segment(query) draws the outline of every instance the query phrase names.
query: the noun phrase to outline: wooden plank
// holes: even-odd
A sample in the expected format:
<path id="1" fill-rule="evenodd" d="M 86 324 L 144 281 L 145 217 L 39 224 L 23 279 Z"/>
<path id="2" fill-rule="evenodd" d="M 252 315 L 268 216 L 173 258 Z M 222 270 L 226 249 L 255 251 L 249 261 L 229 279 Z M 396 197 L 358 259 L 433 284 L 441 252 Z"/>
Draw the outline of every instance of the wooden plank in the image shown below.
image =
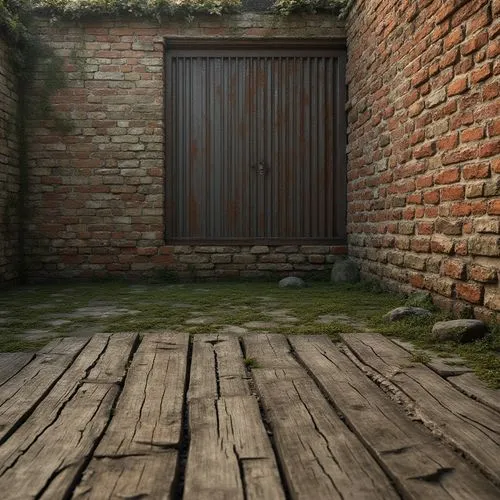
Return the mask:
<path id="1" fill-rule="evenodd" d="M 325 336 L 291 336 L 289 340 L 293 347 L 297 356 L 308 369 L 323 390 L 331 399 L 361 439 L 366 444 L 395 482 L 405 492 L 405 498 L 491 499 L 500 498 L 500 491 L 490 483 L 477 471 L 421 427 L 410 420 L 396 403 L 392 401 L 371 381 Z"/>
<path id="2" fill-rule="evenodd" d="M 19 352 L 11 352 L 7 353 L 0 353 L 0 386 L 2 385 L 18 372 L 35 357 L 35 353 Z"/>
<path id="3" fill-rule="evenodd" d="M 264 368 L 297 368 L 297 364 L 291 353 L 291 349 L 285 337 L 281 335 L 267 334 L 251 334 L 243 337 L 246 355 L 247 358 L 252 358 L 259 367 Z"/>
<path id="4" fill-rule="evenodd" d="M 32 444 L 17 460 L 13 466 L 5 470 L 0 476 L 0 487 L 4 499 L 37 498 L 65 498 L 72 488 L 74 480 L 85 463 L 95 444 L 102 434 L 111 414 L 112 407 L 118 393 L 118 386 L 114 384 L 94 384 L 84 383 L 78 390 L 74 397 L 66 404 L 56 419 L 34 440 Z"/>
<path id="5" fill-rule="evenodd" d="M 473 373 L 467 373 L 457 376 L 449 377 L 448 381 L 464 393 L 497 411 L 500 412 L 500 389 L 493 389 L 489 387 Z"/>
<path id="6" fill-rule="evenodd" d="M 275 443 L 292 499 L 326 498 L 331 499 L 355 498 L 386 499 L 399 498 L 383 471 L 360 441 L 345 425 L 324 397 L 317 386 L 290 354 L 290 348 L 286 349 L 283 336 L 261 335 L 244 337 L 246 355 L 256 358 L 259 363 L 272 363 L 274 357 L 279 368 L 257 368 L 252 371 L 263 406 L 274 434 Z M 279 363 L 280 353 L 287 358 Z"/>
<path id="7" fill-rule="evenodd" d="M 225 499 L 229 500 L 258 499 L 280 500 L 285 498 L 272 448 L 261 418 L 258 404 L 255 398 L 250 396 L 236 396 L 215 400 L 211 398 L 193 398 L 189 404 L 189 423 L 191 438 L 186 473 L 184 495 L 184 500 L 211 499 Z"/>
<path id="8" fill-rule="evenodd" d="M 175 478 L 177 458 L 177 452 L 173 450 L 166 450 L 153 456 L 127 456 L 108 458 L 94 458 L 84 474 L 81 482 L 75 490 L 72 498 L 82 500 L 112 500 L 135 499 L 176 499 L 171 490 Z"/>
<path id="9" fill-rule="evenodd" d="M 122 381 L 116 377 L 120 371 L 123 378 L 126 365 L 137 337 L 137 334 L 115 334 L 111 335 L 97 335 L 91 338 L 89 342 L 75 360 L 33 412 L 21 426 L 0 448 L 0 474 L 12 466 L 33 444 L 36 439 L 51 425 L 55 422 L 61 409 L 74 397 L 82 382 L 115 383 Z M 88 378 L 97 373 L 101 375 L 98 380 Z M 116 352 L 119 347 L 120 352 Z"/>
<path id="10" fill-rule="evenodd" d="M 105 349 L 96 365 L 93 366 L 86 378 L 88 382 L 103 382 L 108 383 L 113 382 L 120 383 L 124 379 L 132 351 L 134 350 L 139 340 L 138 333 L 118 333 L 110 336 Z"/>
<path id="11" fill-rule="evenodd" d="M 234 336 L 213 334 L 214 335 L 195 335 L 193 342 L 193 348 L 188 399 L 208 397 L 215 398 L 220 396 L 224 397 L 249 395 L 250 391 L 242 353 L 238 338 Z"/>
<path id="12" fill-rule="evenodd" d="M 380 334 L 346 334 L 342 336 L 346 343 L 363 363 L 388 379 L 411 399 L 423 422 L 463 452 L 467 457 L 475 462 L 495 483 L 500 484 L 500 419 L 495 411 L 459 392 L 447 381 L 422 364 L 412 362 L 408 353 Z"/>
<path id="13" fill-rule="evenodd" d="M 0 443 L 4 441 L 40 401 L 70 365 L 88 341 L 88 339 L 66 338 L 53 341 L 36 354 L 33 360 L 0 387 Z"/>
<path id="14" fill-rule="evenodd" d="M 396 339 L 390 339 L 396 344 L 405 350 L 411 353 L 421 353 L 430 359 L 424 363 L 424 364 L 443 377 L 447 377 L 470 372 L 473 370 L 466 366 L 464 360 L 457 356 L 443 357 L 437 356 L 436 353 L 428 350 L 423 350 L 418 348 L 409 342 Z"/>
<path id="15" fill-rule="evenodd" d="M 180 442 L 189 335 L 181 333 L 159 333 L 145 335 L 130 365 L 124 387 L 111 422 L 103 438 L 96 451 L 96 456 L 114 456 L 136 454 L 145 454 L 150 451 L 178 445 Z"/>

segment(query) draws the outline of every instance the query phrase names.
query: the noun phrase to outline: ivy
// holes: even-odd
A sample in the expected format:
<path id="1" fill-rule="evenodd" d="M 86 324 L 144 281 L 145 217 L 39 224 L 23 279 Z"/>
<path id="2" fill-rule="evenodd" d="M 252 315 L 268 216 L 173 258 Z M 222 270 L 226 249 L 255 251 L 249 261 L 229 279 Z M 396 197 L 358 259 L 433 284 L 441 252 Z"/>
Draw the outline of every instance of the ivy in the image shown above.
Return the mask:
<path id="1" fill-rule="evenodd" d="M 163 17 L 181 14 L 190 15 L 201 13 L 217 15 L 237 10 L 241 4 L 240 0 L 34 0 L 36 10 L 44 11 L 59 17 L 74 19 L 89 16 L 101 16 L 110 15 L 117 16 L 124 15 L 142 18 L 155 18 L 159 20 Z"/>
<path id="2" fill-rule="evenodd" d="M 281 15 L 286 15 L 303 12 L 316 13 L 326 12 L 337 15 L 341 18 L 346 17 L 349 9 L 354 2 L 354 0 L 275 0 L 274 6 L 274 10 Z"/>

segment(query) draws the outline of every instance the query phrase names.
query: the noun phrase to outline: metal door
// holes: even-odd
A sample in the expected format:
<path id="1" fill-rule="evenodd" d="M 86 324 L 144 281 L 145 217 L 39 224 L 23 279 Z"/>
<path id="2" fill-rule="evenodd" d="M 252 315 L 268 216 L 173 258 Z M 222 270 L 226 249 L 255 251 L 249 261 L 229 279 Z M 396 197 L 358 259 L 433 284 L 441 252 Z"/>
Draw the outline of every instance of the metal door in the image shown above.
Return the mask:
<path id="1" fill-rule="evenodd" d="M 346 204 L 345 163 L 344 91 L 345 52 L 326 42 L 290 42 L 286 45 L 267 42 L 178 41 L 166 43 L 166 119 L 167 171 L 166 236 L 169 241 L 234 242 L 318 242 L 339 243 L 345 241 L 345 208 Z"/>

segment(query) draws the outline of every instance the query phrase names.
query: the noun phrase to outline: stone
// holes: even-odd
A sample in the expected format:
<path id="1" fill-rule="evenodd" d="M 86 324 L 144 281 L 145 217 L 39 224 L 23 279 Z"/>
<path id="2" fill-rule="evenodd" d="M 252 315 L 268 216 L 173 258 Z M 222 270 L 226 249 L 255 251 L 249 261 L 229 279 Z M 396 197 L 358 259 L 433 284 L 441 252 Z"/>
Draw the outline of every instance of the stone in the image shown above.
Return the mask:
<path id="1" fill-rule="evenodd" d="M 383 319 L 390 321 L 397 321 L 407 317 L 416 317 L 414 316 L 422 317 L 426 317 L 431 316 L 432 313 L 428 310 L 424 308 L 418 307 L 406 306 L 402 306 L 404 307 L 399 307 L 392 310 L 383 316 Z"/>
<path id="2" fill-rule="evenodd" d="M 244 324 L 243 323 L 243 327 L 250 329 L 270 329 L 275 328 L 279 325 L 275 322 L 257 321 L 252 321 Z"/>
<path id="3" fill-rule="evenodd" d="M 434 324 L 432 331 L 432 335 L 436 340 L 445 341 L 450 340 L 462 343 L 469 342 L 482 338 L 486 335 L 487 331 L 486 325 L 481 320 L 467 319 L 457 319 L 459 320 L 441 321 Z"/>
<path id="4" fill-rule="evenodd" d="M 55 319 L 57 320 L 48 321 L 47 323 L 49 326 L 56 327 L 62 326 L 68 324 L 72 322 L 69 320 L 59 319 Z"/>
<path id="5" fill-rule="evenodd" d="M 282 288 L 302 288 L 306 286 L 305 282 L 301 278 L 292 276 L 288 276 L 279 281 L 279 287 Z"/>
<path id="6" fill-rule="evenodd" d="M 231 334 L 240 335 L 248 333 L 248 329 L 235 325 L 224 325 L 224 326 L 220 331 L 221 334 Z"/>
<path id="7" fill-rule="evenodd" d="M 355 283 L 360 281 L 360 274 L 358 266 L 355 262 L 349 259 L 345 259 L 343 260 L 339 260 L 335 262 L 332 268 L 331 275 L 331 283 Z"/>
<path id="8" fill-rule="evenodd" d="M 188 325 L 206 325 L 211 324 L 215 322 L 215 318 L 211 317 L 193 317 L 195 318 L 186 319 L 184 323 Z"/>

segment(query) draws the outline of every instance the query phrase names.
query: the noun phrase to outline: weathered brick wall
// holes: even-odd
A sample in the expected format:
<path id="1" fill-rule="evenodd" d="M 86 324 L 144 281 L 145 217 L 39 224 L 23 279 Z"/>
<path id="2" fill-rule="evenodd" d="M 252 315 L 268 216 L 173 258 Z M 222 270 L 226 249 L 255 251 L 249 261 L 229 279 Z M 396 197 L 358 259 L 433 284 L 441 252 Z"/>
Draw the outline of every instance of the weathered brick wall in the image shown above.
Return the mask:
<path id="1" fill-rule="evenodd" d="M 500 312 L 500 297 L 498 279 L 500 268 L 500 145 L 499 58 L 500 0 L 359 0 L 348 20 L 349 149 L 348 154 L 349 204 L 348 213 L 349 253 L 360 262 L 364 276 L 380 278 L 395 288 L 430 290 L 439 304 L 460 313 L 472 306 L 476 316 L 491 319 Z"/>
<path id="2" fill-rule="evenodd" d="M 0 285 L 13 281 L 18 280 L 19 244 L 18 197 L 20 181 L 18 163 L 18 156 L 15 121 L 17 104 L 16 81 L 8 56 L 10 49 L 0 36 Z"/>
<path id="3" fill-rule="evenodd" d="M 55 111 L 72 121 L 73 130 L 65 134 L 56 133 L 48 121 L 32 123 L 29 202 L 32 209 L 26 242 L 28 271 L 31 279 L 72 276 L 153 274 L 162 270 L 170 270 L 207 277 L 228 276 L 251 276 L 273 272 L 285 273 L 327 269 L 336 253 L 345 252 L 346 247 L 168 247 L 163 240 L 165 222 L 164 218 L 163 67 L 163 38 L 170 36 L 205 37 L 341 37 L 345 35 L 343 25 L 331 17 L 303 16 L 284 19 L 264 14 L 244 14 L 235 16 L 197 18 L 191 22 L 182 19 L 163 23 L 128 21 L 86 21 L 51 24 L 41 22 L 40 33 L 64 61 L 69 84 L 53 98 Z"/>

